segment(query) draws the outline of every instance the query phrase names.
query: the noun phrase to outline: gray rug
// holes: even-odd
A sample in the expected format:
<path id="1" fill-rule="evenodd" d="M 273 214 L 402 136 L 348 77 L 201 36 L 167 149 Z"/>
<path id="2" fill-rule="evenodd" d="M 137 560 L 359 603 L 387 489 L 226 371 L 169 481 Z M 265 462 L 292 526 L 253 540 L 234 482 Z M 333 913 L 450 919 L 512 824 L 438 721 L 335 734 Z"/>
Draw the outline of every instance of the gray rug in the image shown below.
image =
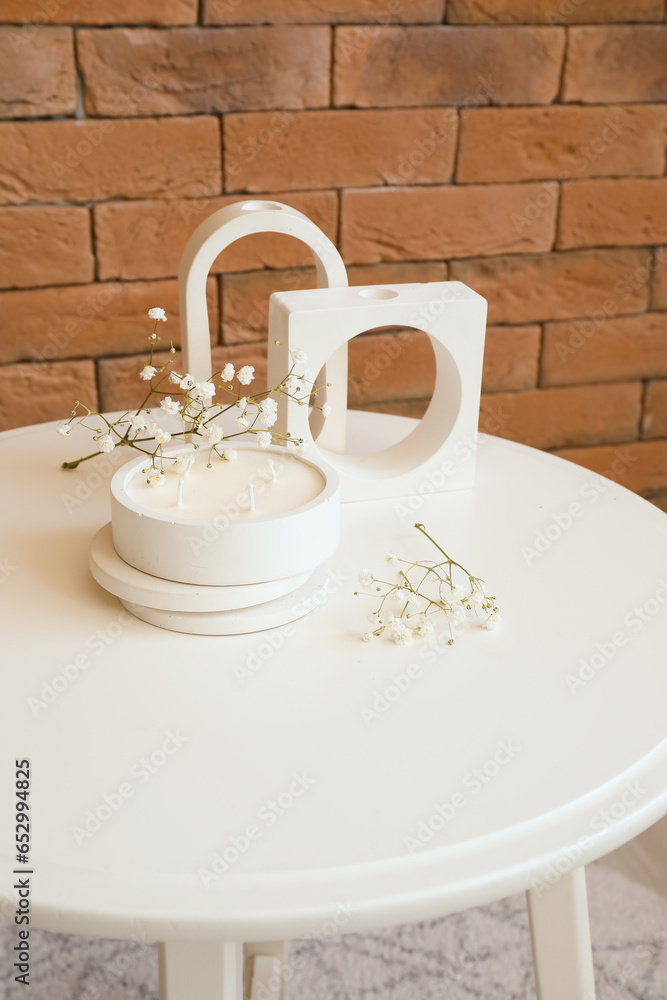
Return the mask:
<path id="1" fill-rule="evenodd" d="M 287 1000 L 483 1000 L 535 1000 L 528 928 L 523 895 L 441 919 L 369 933 L 291 943 L 291 952 L 303 957 L 289 985 Z M 16 941 L 14 927 L 0 927 L 0 1000 L 21 997 L 31 1000 L 158 1000 L 156 945 L 56 934 L 34 930 L 31 936 L 32 964 L 29 990 L 13 982 L 11 950 Z M 598 1000 L 667 1000 L 667 899 L 598 864 L 588 868 L 588 884 Z"/>

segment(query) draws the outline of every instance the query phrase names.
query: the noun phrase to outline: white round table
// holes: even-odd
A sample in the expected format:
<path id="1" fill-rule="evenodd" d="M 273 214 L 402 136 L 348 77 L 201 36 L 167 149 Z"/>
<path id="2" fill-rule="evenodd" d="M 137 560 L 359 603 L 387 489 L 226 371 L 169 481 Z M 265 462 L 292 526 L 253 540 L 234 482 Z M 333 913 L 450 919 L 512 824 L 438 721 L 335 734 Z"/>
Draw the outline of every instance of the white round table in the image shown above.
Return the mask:
<path id="1" fill-rule="evenodd" d="M 108 479 L 120 461 L 104 456 L 64 473 L 59 464 L 82 453 L 81 441 L 58 438 L 49 424 L 0 435 L 2 475 L 2 783 L 0 835 L 3 920 L 15 919 L 15 758 L 31 760 L 31 924 L 54 931 L 159 940 L 162 1000 L 237 1000 L 242 990 L 243 954 L 280 955 L 279 940 L 424 920 L 527 890 L 540 1000 L 581 1000 L 594 996 L 583 866 L 631 839 L 667 813 L 667 742 L 665 736 L 667 609 L 667 517 L 637 496 L 575 465 L 505 440 L 480 437 L 475 490 L 432 494 L 428 485 L 406 498 L 343 505 L 341 548 L 331 561 L 327 598 L 311 615 L 278 630 L 235 637 L 182 636 L 136 620 L 92 580 L 87 564 L 90 539 L 109 518 Z M 455 558 L 486 580 L 504 615 L 499 631 L 470 628 L 449 647 L 445 630 L 405 647 L 359 641 L 374 601 L 354 594 L 360 568 L 382 569 L 387 549 L 410 558 L 432 558 L 429 543 L 412 526 L 419 520 Z M 351 439 L 367 452 L 404 434 L 409 424 L 397 417 L 350 413 Z M 256 968 L 274 973 L 268 996 L 277 996 L 290 971 L 274 963 Z"/>

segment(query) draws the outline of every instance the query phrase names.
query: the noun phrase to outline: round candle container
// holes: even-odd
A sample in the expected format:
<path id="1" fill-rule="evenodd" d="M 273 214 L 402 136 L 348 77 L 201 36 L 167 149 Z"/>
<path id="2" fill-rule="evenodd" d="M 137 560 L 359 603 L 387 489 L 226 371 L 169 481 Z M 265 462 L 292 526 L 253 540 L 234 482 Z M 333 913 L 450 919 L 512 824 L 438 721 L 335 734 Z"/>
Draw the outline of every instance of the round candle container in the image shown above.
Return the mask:
<path id="1" fill-rule="evenodd" d="M 147 480 L 151 460 L 144 456 L 120 468 L 111 481 L 112 534 L 114 549 L 124 562 L 149 575 L 178 583 L 218 586 L 244 586 L 294 578 L 318 567 L 335 552 L 339 539 L 339 483 L 335 471 L 322 463 L 291 454 L 281 445 L 262 449 L 252 444 L 233 444 L 238 458 L 227 461 L 214 454 L 209 458 L 208 446 L 195 451 L 188 447 L 165 451 L 163 463 L 156 461 L 157 469 L 164 468 L 165 484 L 152 487 Z M 194 456 L 188 473 L 174 468 L 174 458 Z"/>

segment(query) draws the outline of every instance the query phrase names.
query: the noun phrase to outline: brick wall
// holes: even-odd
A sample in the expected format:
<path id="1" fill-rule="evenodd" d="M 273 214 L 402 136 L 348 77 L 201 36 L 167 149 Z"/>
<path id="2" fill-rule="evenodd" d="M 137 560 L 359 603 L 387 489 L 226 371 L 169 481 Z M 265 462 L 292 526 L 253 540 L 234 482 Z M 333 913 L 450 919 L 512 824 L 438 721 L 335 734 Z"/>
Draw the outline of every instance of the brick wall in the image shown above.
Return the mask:
<path id="1" fill-rule="evenodd" d="M 247 194 L 281 200 L 304 211 L 339 245 L 354 284 L 461 279 L 490 300 L 481 426 L 591 466 L 658 500 L 667 495 L 667 182 L 665 174 L 667 35 L 663 0 L 330 0 L 0 0 L 0 300 L 1 427 L 63 417 L 77 396 L 109 410 L 134 403 L 149 306 L 162 305 L 170 317 L 168 332 L 178 342 L 177 266 L 187 236 L 208 213 Z M 263 365 L 269 292 L 313 283 L 305 248 L 283 237 L 252 237 L 229 249 L 214 265 L 208 287 L 214 357 Z M 350 405 L 411 414 L 423 413 L 432 385 L 431 347 L 422 333 L 400 338 L 381 330 L 357 339 L 351 347 Z"/>

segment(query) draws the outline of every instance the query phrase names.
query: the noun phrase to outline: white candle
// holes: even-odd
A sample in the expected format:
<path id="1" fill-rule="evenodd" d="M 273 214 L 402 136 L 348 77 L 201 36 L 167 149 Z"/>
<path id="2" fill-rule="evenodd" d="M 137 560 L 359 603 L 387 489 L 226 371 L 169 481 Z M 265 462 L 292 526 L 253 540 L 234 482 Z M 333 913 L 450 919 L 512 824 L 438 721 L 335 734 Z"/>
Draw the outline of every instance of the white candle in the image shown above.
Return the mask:
<path id="1" fill-rule="evenodd" d="M 256 509 L 254 497 L 254 488 L 251 482 L 248 485 L 248 512 L 255 513 Z"/>
<path id="2" fill-rule="evenodd" d="M 273 455 L 274 469 L 277 474 L 275 482 L 266 478 L 267 459 L 260 449 L 240 445 L 236 459 L 229 461 L 220 458 L 216 455 L 211 456 L 211 468 L 207 468 L 209 457 L 208 449 L 196 452 L 188 477 L 188 488 L 176 515 L 173 499 L 178 472 L 173 468 L 174 463 L 165 459 L 164 470 L 166 481 L 162 486 L 154 487 L 148 484 L 144 466 L 138 468 L 126 486 L 127 497 L 145 511 L 163 514 L 175 520 L 196 520 L 208 522 L 221 515 L 233 518 L 257 518 L 284 513 L 305 505 L 320 495 L 325 487 L 325 478 L 314 466 L 289 453 Z M 252 504 L 248 504 L 249 485 L 252 487 Z"/>

